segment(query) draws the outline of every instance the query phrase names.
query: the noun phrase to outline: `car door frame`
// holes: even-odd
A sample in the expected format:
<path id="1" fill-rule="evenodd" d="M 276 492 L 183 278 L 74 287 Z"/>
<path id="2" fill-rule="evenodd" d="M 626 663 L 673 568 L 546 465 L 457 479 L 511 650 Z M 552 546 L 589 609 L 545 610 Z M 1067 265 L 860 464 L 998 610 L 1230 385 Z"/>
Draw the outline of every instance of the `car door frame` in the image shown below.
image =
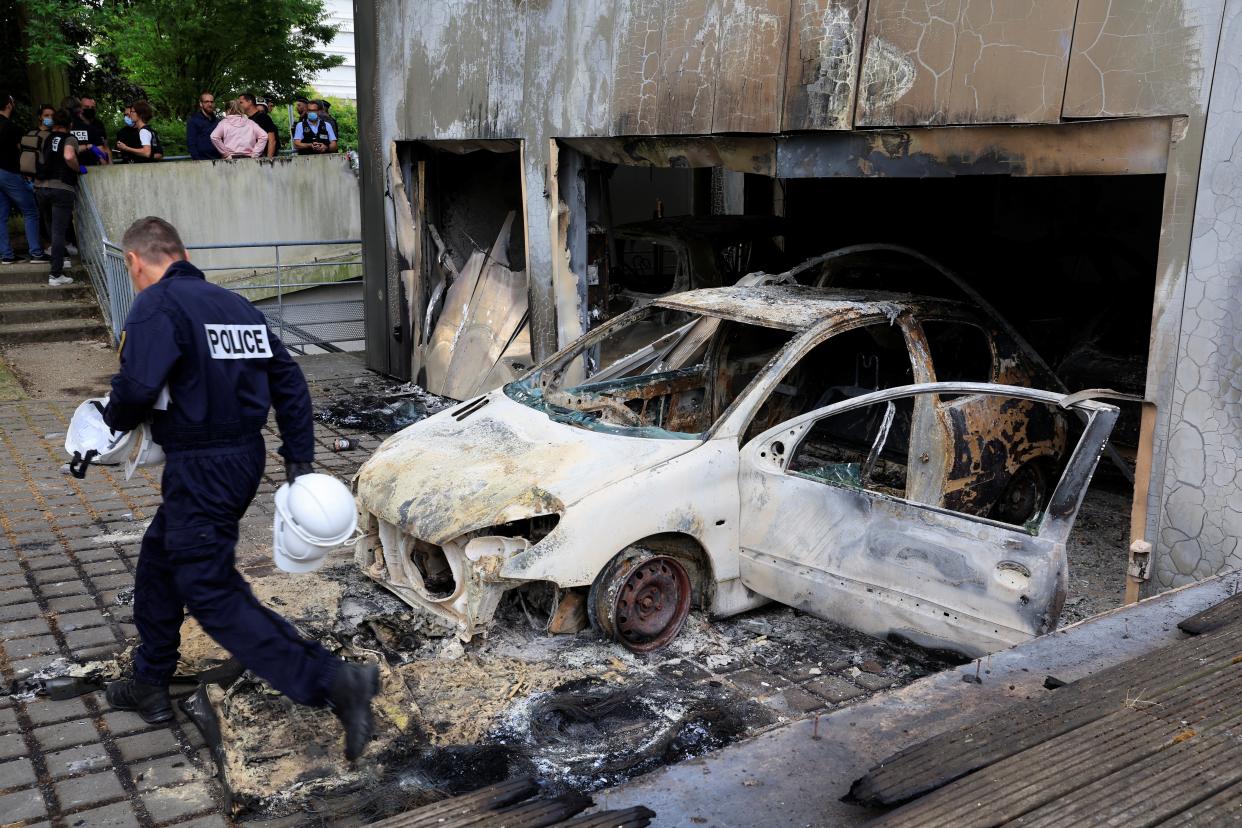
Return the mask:
<path id="1" fill-rule="evenodd" d="M 921 645 L 953 650 L 972 657 L 1000 649 L 1054 628 L 1069 586 L 1065 543 L 1118 413 L 1116 407 L 1089 400 L 1074 400 L 1068 407 L 1086 413 L 1083 435 L 1072 451 L 1035 531 L 863 489 L 855 490 L 789 473 L 787 465 L 816 421 L 857 408 L 919 394 L 997 394 L 1065 407 L 1066 394 L 988 383 L 953 382 L 906 385 L 856 397 L 799 416 L 759 434 L 742 448 L 739 469 L 739 542 L 742 583 L 760 594 L 881 637 L 899 636 Z M 868 583 L 867 568 L 894 538 L 900 538 L 907 562 L 922 556 L 924 580 L 898 584 L 899 570 L 884 571 L 888 582 L 881 585 L 876 562 Z M 816 504 L 824 498 L 817 514 L 788 515 L 799 499 Z M 960 580 L 949 588 L 925 575 L 930 571 Z M 882 542 L 867 539 L 873 526 L 883 528 Z M 826 544 L 826 552 L 806 551 L 816 543 Z M 813 531 L 800 532 L 799 517 Z M 959 551 L 974 548 L 977 560 Z"/>

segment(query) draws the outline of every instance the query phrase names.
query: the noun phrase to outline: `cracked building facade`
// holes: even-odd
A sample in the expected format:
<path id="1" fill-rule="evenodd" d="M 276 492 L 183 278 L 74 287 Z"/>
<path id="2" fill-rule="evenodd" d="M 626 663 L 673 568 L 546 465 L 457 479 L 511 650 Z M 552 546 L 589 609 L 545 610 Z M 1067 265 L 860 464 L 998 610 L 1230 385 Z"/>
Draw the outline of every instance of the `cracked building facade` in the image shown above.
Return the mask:
<path id="1" fill-rule="evenodd" d="M 666 216 L 758 215 L 781 223 L 772 233 L 785 262 L 768 267 L 757 236 L 744 247 L 752 269 L 778 270 L 821 245 L 895 241 L 933 252 L 1008 314 L 1037 347 L 1088 327 L 1138 341 L 1126 354 L 1147 407 L 1134 424 L 1135 502 L 1131 535 L 1154 546 L 1148 591 L 1165 589 L 1242 564 L 1239 458 L 1239 291 L 1242 274 L 1237 146 L 1242 129 L 1242 0 L 1025 0 L 947 0 L 918 4 L 900 0 L 383 0 L 357 5 L 358 83 L 363 109 L 363 212 L 369 365 L 392 375 L 417 379 L 446 358 L 430 347 L 447 291 L 478 251 L 504 248 L 505 308 L 519 307 L 483 352 L 500 377 L 564 347 L 607 315 L 616 296 L 652 292 L 652 274 L 694 265 L 695 242 L 659 248 L 617 242 L 640 234 L 611 228 Z M 1068 371 L 1077 357 L 1068 350 L 1048 360 Z"/>

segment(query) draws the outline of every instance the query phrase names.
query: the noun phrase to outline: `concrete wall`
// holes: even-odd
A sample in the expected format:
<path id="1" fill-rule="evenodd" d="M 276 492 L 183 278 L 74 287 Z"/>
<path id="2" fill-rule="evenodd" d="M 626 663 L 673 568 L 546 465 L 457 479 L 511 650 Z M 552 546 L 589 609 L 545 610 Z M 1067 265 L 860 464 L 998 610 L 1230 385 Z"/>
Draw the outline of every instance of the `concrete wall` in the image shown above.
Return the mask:
<path id="1" fill-rule="evenodd" d="M 193 161 L 95 167 L 83 180 L 98 208 L 108 238 L 117 243 L 132 220 L 147 215 L 161 216 L 178 228 L 186 245 L 283 241 L 358 239 L 361 233 L 358 178 L 345 155 L 318 158 L 297 157 L 269 160 Z M 271 247 L 246 250 L 194 251 L 191 256 L 198 266 L 245 268 L 275 261 Z M 283 261 L 308 262 L 327 259 L 358 259 L 358 246 L 311 246 L 280 252 Z M 305 281 L 334 280 L 357 274 L 357 268 L 307 268 L 295 275 Z M 213 275 L 213 280 L 225 282 L 250 277 L 248 269 Z M 272 271 L 258 271 L 265 281 Z"/>
<path id="2" fill-rule="evenodd" d="M 1168 448 L 1159 487 L 1163 493 L 1155 583 L 1161 587 L 1177 586 L 1216 572 L 1242 567 L 1242 295 L 1242 0 L 1227 2 L 1222 35 L 1216 56 L 1201 167 L 1198 175 L 1188 273 L 1177 350 L 1179 356 L 1168 414 Z"/>

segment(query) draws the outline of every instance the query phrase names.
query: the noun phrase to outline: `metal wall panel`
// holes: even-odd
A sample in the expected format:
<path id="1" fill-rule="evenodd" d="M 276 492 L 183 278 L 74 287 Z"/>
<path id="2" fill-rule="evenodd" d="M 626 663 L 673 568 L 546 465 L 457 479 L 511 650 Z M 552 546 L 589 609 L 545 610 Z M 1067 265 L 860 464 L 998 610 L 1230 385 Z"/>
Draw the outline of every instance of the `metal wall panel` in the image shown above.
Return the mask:
<path id="1" fill-rule="evenodd" d="M 1145 0 L 1079 0 L 1063 110 L 1064 117 L 1090 118 L 1160 114 L 1188 114 L 1193 103 L 1186 91 L 1200 88 L 1205 67 L 1201 59 L 1200 38 L 1205 27 L 1214 27 L 1220 12 L 1201 3 L 1169 2 L 1152 3 Z"/>
<path id="2" fill-rule="evenodd" d="M 705 133 L 712 131 L 718 65 L 721 18 L 721 0 L 666 0 L 658 95 L 657 132 L 664 134 Z"/>
<path id="3" fill-rule="evenodd" d="M 713 123 L 713 132 L 775 132 L 780 131 L 791 0 L 724 0 L 720 34 L 718 68 Z"/>
<path id="4" fill-rule="evenodd" d="M 862 48 L 862 36 L 868 0 L 792 0 L 782 128 L 787 131 L 804 130 L 843 130 L 852 127 L 855 91 Z"/>
<path id="5" fill-rule="evenodd" d="M 869 5 L 856 122 L 865 126 L 895 126 L 994 123 L 1044 123 L 1059 120 L 1076 6 L 1075 0 L 948 0 L 919 4 L 903 0 L 872 0 Z"/>

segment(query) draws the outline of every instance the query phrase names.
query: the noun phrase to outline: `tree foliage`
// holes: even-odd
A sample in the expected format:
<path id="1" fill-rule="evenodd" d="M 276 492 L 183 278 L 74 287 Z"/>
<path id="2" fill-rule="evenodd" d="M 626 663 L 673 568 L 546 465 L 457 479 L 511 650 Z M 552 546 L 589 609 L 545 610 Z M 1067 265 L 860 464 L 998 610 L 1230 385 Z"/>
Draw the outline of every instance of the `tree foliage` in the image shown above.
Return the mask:
<path id="1" fill-rule="evenodd" d="M 220 98 L 249 90 L 281 100 L 291 98 L 317 71 L 341 64 L 341 56 L 325 56 L 317 47 L 330 41 L 337 30 L 329 23 L 323 0 L 268 0 L 262 4 L 244 0 L 104 0 L 94 14 L 96 36 L 93 47 L 102 60 L 113 62 L 130 83 L 142 88 L 161 115 L 183 117 L 194 110 L 199 92 L 210 89 Z"/>

